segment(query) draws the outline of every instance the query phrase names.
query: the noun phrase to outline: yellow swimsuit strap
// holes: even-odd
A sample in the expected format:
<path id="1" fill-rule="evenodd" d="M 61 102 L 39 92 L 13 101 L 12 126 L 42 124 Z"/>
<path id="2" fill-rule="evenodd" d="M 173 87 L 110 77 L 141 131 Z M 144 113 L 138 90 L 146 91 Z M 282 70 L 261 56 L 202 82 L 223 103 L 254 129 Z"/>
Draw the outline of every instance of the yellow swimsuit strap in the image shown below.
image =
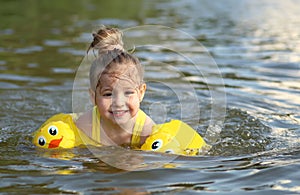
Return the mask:
<path id="1" fill-rule="evenodd" d="M 93 107 L 92 116 L 92 139 L 99 143 L 100 143 L 100 116 L 97 106 L 95 106 Z"/>
<path id="2" fill-rule="evenodd" d="M 132 136 L 131 141 L 131 147 L 139 147 L 140 145 L 140 136 L 144 126 L 146 118 L 146 114 L 141 110 L 139 110 L 137 114 L 136 122 L 134 127 Z M 92 118 L 92 139 L 100 143 L 100 115 L 97 106 L 95 106 L 93 107 Z"/>
<path id="3" fill-rule="evenodd" d="M 146 114 L 141 110 L 139 110 L 137 114 L 136 122 L 134 127 L 132 136 L 131 141 L 131 146 L 132 148 L 139 147 L 140 147 L 140 138 L 145 122 L 146 118 Z"/>

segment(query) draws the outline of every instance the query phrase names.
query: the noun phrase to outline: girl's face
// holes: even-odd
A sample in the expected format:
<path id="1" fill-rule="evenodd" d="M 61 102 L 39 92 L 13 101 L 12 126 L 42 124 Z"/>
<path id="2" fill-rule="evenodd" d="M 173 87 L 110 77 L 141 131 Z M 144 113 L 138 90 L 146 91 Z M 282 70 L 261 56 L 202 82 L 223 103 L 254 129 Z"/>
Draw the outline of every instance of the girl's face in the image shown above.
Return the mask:
<path id="1" fill-rule="evenodd" d="M 124 125 L 128 122 L 134 117 L 135 117 L 138 111 L 146 89 L 146 83 L 139 86 L 132 81 L 132 80 L 127 77 L 122 77 L 122 75 L 118 77 L 112 77 L 109 75 L 105 74 L 101 76 L 101 86 L 97 87 L 95 94 L 95 102 L 98 108 L 101 118 L 105 119 L 115 124 Z"/>

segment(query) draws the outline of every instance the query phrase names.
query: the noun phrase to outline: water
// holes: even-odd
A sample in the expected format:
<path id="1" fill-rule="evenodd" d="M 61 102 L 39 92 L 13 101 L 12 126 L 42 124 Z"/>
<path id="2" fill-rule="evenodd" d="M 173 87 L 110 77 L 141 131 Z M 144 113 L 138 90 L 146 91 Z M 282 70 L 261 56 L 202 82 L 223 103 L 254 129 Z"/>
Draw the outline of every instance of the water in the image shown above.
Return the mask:
<path id="1" fill-rule="evenodd" d="M 174 2 L 162 1 L 121 1 L 117 3 L 100 1 L 72 1 L 72 6 L 66 1 L 20 1 L 1 1 L 0 44 L 0 97 L 1 101 L 0 114 L 1 119 L 0 130 L 1 157 L 0 166 L 0 193 L 5 194 L 189 194 L 201 193 L 240 194 L 244 193 L 275 194 L 300 194 L 299 178 L 300 158 L 299 74 L 300 12 L 299 1 L 294 0 L 282 1 L 226 1 L 225 5 L 220 2 L 203 1 L 178 1 Z M 135 53 L 145 65 L 148 90 L 142 107 L 159 123 L 172 118 L 179 118 L 187 122 L 214 144 L 210 152 L 201 157 L 181 157 L 125 150 L 113 147 L 87 149 L 79 148 L 63 151 L 38 151 L 31 145 L 31 134 L 49 117 L 58 112 L 72 112 L 72 91 L 76 73 L 91 39 L 90 34 L 99 24 L 114 25 L 122 29 L 128 29 L 125 34 L 129 43 L 137 42 Z M 141 28 L 129 28 L 154 23 L 152 29 L 160 31 L 146 31 Z M 168 31 L 155 25 L 171 27 Z M 154 45 L 144 45 L 148 41 Z M 209 51 L 210 57 L 205 50 Z"/>

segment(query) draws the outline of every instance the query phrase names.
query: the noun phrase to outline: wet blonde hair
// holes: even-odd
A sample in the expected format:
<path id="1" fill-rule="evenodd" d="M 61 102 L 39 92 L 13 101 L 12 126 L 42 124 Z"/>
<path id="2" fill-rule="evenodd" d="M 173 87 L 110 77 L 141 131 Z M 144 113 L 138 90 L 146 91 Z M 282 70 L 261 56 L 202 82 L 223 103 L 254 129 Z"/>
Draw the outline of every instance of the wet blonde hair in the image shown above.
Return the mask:
<path id="1" fill-rule="evenodd" d="M 96 60 L 92 64 L 90 71 L 90 87 L 94 92 L 98 86 L 101 86 L 101 75 L 107 74 L 118 79 L 121 75 L 126 77 L 136 84 L 139 85 L 143 83 L 143 69 L 138 59 L 132 55 L 125 51 L 124 46 L 123 48 L 122 32 L 115 28 L 101 27 L 97 32 L 92 34 L 93 36 L 93 40 L 89 47 L 87 53 L 91 49 L 98 51 L 98 56 Z"/>

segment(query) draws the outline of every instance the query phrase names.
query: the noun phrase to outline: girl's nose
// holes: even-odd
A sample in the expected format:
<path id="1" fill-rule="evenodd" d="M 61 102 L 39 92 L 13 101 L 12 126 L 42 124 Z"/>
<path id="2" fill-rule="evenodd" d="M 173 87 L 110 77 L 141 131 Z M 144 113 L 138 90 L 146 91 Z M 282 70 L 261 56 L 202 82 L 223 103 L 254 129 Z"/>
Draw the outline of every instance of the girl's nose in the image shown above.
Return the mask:
<path id="1" fill-rule="evenodd" d="M 124 95 L 120 94 L 116 94 L 114 95 L 113 96 L 113 103 L 112 101 L 113 105 L 113 106 L 118 107 L 120 107 L 124 105 L 126 101 L 126 97 Z"/>

